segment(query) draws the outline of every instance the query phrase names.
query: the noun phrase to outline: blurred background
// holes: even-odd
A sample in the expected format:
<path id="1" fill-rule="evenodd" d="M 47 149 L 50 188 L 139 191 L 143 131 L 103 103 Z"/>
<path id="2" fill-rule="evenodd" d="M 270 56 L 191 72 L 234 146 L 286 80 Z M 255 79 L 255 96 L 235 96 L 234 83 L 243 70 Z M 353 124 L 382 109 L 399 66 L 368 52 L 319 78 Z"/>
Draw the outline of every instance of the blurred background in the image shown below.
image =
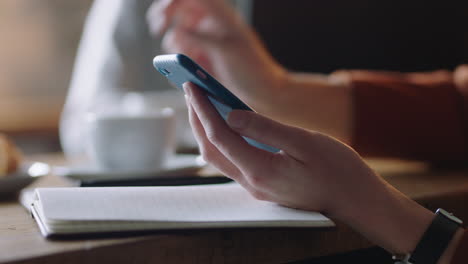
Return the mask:
<path id="1" fill-rule="evenodd" d="M 0 6 L 0 132 L 5 132 L 13 136 L 26 152 L 36 152 L 59 149 L 58 138 L 58 122 L 61 110 L 63 106 L 69 83 L 75 55 L 86 15 L 93 0 L 43 0 L 39 1 L 19 0 L 1 0 Z"/>
<path id="2" fill-rule="evenodd" d="M 452 69 L 457 65 L 468 61 L 468 30 L 466 30 L 468 14 L 468 1 L 412 1 L 330 0 L 324 1 L 296 0 L 292 1 L 272 0 L 241 0 L 236 3 L 257 30 L 274 56 L 289 69 L 300 71 L 310 71 L 327 73 L 342 68 L 360 68 L 405 71 L 425 71 L 443 68 Z M 39 1 L 21 0 L 0 0 L 0 132 L 11 134 L 25 152 L 30 153 L 61 150 L 58 138 L 58 122 L 69 84 L 76 52 L 87 13 L 92 4 L 93 0 L 43 0 Z"/>
<path id="3" fill-rule="evenodd" d="M 373 69 L 403 71 L 427 71 L 437 69 L 451 69 L 463 62 L 468 62 L 468 1 L 464 0 L 439 1 L 435 0 L 383 0 L 379 1 L 365 0 L 335 0 L 323 1 L 295 0 L 287 3 L 280 0 L 256 0 L 253 5 L 253 24 L 265 41 L 272 54 L 284 65 L 293 70 L 319 72 L 330 72 L 340 68 L 357 69 Z"/>

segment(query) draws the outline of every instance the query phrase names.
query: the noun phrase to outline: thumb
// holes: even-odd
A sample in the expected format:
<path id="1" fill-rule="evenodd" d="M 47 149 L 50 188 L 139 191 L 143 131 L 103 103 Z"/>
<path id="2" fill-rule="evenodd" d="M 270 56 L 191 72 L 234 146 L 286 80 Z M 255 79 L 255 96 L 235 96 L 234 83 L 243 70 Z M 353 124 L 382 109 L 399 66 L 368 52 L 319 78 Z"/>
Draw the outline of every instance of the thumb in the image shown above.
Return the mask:
<path id="1" fill-rule="evenodd" d="M 248 137 L 265 144 L 281 149 L 297 159 L 302 160 L 305 153 L 304 149 L 307 141 L 313 134 L 305 130 L 298 128 L 282 124 L 252 111 L 232 110 L 227 119 L 228 125 L 235 131 L 243 136 Z"/>

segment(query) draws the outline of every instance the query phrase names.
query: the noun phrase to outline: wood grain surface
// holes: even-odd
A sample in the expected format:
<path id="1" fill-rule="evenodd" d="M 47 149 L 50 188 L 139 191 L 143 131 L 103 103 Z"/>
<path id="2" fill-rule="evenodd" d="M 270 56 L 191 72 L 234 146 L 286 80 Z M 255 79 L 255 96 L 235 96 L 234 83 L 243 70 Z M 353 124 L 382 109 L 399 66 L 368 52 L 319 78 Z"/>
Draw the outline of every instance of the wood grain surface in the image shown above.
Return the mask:
<path id="1" fill-rule="evenodd" d="M 233 229 L 185 231 L 150 233 L 142 236 L 53 241 L 44 239 L 40 234 L 36 224 L 27 211 L 15 199 L 0 201 L 0 263 L 77 263 L 90 262 L 111 263 L 281 263 L 313 257 L 340 253 L 370 247 L 370 243 L 341 223 L 333 228 L 260 229 Z M 461 218 L 468 219 L 467 205 L 468 199 L 468 177 L 464 171 L 433 171 L 423 164 L 397 161 L 382 161 L 377 160 L 369 162 L 383 177 L 404 193 L 431 209 L 442 207 L 452 211 Z M 31 187 L 44 186 L 70 186 L 71 183 L 54 175 L 48 175 Z M 29 159 L 43 161 L 53 164 L 64 164 L 62 154 L 36 156 Z"/>

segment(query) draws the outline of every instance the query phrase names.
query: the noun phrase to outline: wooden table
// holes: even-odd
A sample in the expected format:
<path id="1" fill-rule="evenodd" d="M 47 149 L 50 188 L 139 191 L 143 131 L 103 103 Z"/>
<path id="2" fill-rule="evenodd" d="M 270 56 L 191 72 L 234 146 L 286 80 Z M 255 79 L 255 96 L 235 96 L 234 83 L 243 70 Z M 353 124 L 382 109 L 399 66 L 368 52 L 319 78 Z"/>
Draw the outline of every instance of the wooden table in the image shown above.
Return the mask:
<path id="1" fill-rule="evenodd" d="M 339 222 L 335 228 L 259 229 L 240 229 L 197 231 L 185 231 L 154 233 L 145 236 L 116 238 L 52 241 L 44 239 L 40 234 L 35 222 L 27 212 L 16 200 L 11 201 L 0 201 L 0 263 L 82 263 L 87 261 L 104 263 L 108 262 L 117 263 L 279 263 L 345 252 L 372 246 L 365 239 Z M 370 161 L 371 165 L 392 184 L 404 193 L 431 209 L 442 207 L 452 211 L 463 219 L 468 219 L 468 211 L 465 205 L 468 204 L 468 174 L 463 171 L 431 171 L 424 164 L 393 161 Z M 37 182 L 34 186 L 69 186 L 70 183 L 54 175 L 50 175 Z M 62 155 L 43 155 L 31 158 L 57 165 L 63 162 Z"/>

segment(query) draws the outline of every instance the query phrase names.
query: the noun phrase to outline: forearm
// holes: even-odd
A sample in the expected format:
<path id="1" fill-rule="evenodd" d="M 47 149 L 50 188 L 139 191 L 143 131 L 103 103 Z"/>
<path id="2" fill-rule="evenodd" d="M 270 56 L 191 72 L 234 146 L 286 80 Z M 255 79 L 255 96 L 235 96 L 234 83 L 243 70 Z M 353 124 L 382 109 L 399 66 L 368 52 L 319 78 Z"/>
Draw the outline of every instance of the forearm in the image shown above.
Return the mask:
<path id="1" fill-rule="evenodd" d="M 330 216 L 347 224 L 351 227 L 374 243 L 384 248 L 392 254 L 403 254 L 412 253 L 433 220 L 435 216 L 435 214 L 407 197 L 378 177 L 373 178 L 370 176 L 370 180 L 356 188 L 361 190 L 356 191 L 352 200 L 343 200 L 343 204 L 339 205 L 339 209 L 335 209 L 336 214 Z M 438 264 L 447 264 L 451 263 L 452 258 L 463 234 L 463 229 L 460 228 L 455 235 L 439 260 Z"/>
<path id="2" fill-rule="evenodd" d="M 311 130 L 319 131 L 332 136 L 346 143 L 350 143 L 353 120 L 353 112 L 351 92 L 346 83 L 339 78 L 331 77 L 327 75 L 300 73 L 286 73 L 280 82 L 282 83 L 276 86 L 256 102 L 264 102 L 256 104 L 256 110 L 261 113 L 277 120 L 281 122 Z"/>
<path id="3" fill-rule="evenodd" d="M 434 214 L 406 197 L 390 186 L 387 185 L 383 188 L 374 188 L 371 194 L 361 198 L 358 207 L 352 212 L 346 210 L 337 217 L 347 223 L 354 229 L 376 244 L 384 248 L 393 254 L 403 254 L 412 252 L 433 218 Z"/>

